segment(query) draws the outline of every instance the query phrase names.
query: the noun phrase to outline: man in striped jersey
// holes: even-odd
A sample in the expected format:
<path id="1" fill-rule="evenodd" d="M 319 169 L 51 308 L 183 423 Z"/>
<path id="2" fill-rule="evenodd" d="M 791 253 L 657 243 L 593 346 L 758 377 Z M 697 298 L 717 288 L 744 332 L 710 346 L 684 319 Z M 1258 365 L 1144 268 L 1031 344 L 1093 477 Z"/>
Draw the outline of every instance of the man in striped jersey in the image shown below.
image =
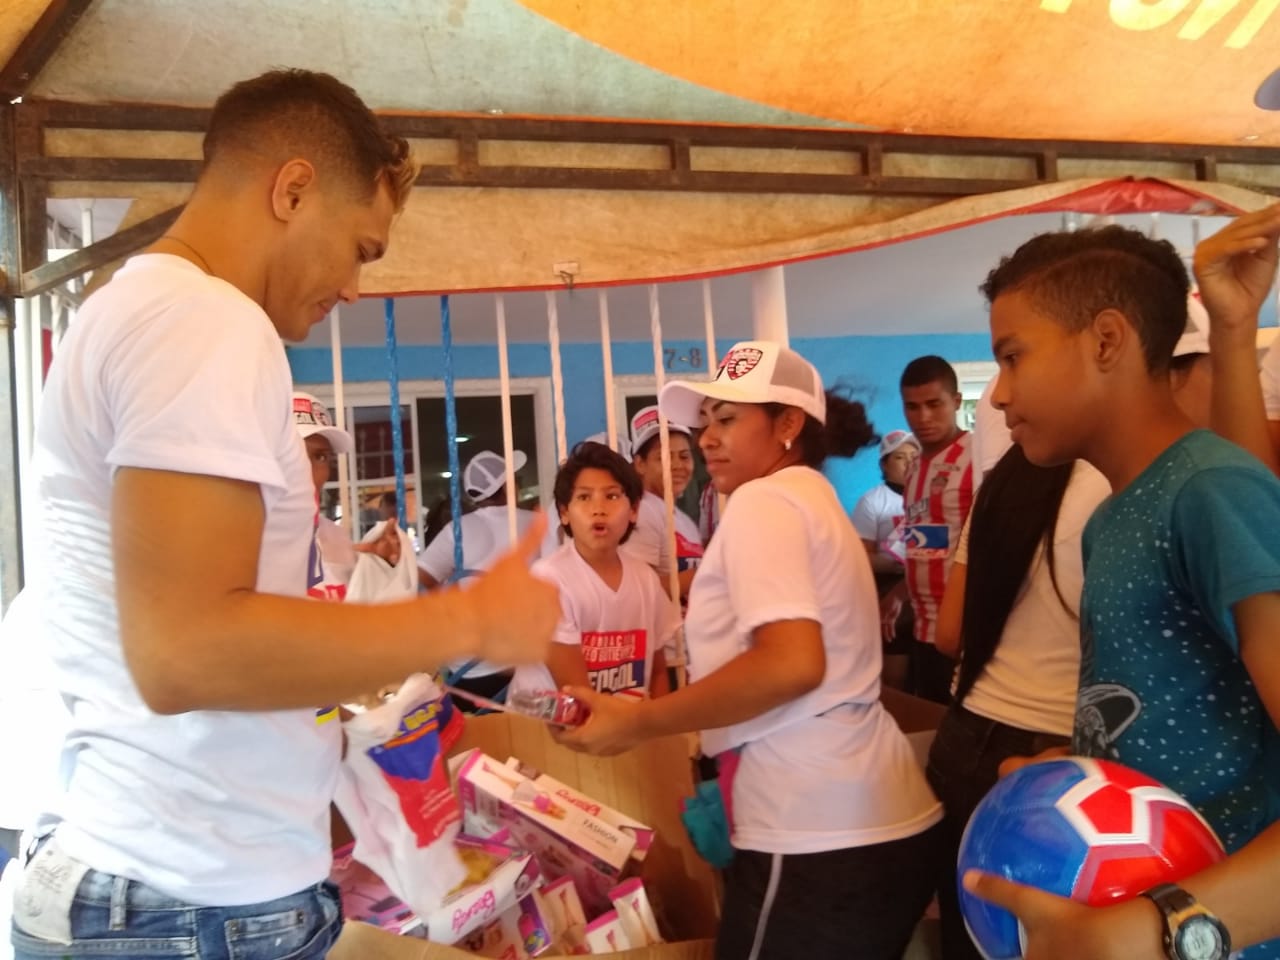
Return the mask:
<path id="1" fill-rule="evenodd" d="M 915 695 L 944 704 L 949 700 L 955 662 L 937 650 L 935 643 L 937 616 L 958 539 L 972 502 L 974 489 L 971 455 L 971 436 L 957 425 L 957 416 L 961 402 L 956 372 L 944 358 L 931 355 L 911 360 L 902 374 L 900 385 L 905 417 L 921 448 L 921 455 L 908 471 L 904 492 L 904 541 L 906 545 L 906 586 L 915 614 L 915 638 L 911 655 L 911 684 Z"/>

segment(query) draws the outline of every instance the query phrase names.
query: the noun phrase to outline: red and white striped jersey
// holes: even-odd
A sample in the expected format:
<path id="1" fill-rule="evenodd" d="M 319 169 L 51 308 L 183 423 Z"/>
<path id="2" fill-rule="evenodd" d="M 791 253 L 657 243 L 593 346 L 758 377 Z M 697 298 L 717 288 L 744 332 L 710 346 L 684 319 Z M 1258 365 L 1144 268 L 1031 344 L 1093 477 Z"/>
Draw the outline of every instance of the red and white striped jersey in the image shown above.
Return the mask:
<path id="1" fill-rule="evenodd" d="M 952 444 L 931 456 L 919 458 L 912 466 L 906 479 L 903 498 L 905 511 L 904 529 L 906 581 L 915 617 L 915 635 L 918 640 L 931 644 L 936 643 L 936 621 L 949 570 L 961 532 L 972 503 L 974 492 L 970 433 L 961 434 Z"/>

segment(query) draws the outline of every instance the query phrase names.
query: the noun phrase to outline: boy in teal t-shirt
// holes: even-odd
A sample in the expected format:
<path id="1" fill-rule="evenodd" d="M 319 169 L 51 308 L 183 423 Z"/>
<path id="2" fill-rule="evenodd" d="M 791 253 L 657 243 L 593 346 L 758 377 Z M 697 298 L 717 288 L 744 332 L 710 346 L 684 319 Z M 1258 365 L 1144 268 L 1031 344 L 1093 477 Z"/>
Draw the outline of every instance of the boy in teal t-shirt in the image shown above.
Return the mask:
<path id="1" fill-rule="evenodd" d="M 1280 482 L 1253 457 L 1209 431 L 1197 430 L 1174 442 L 1130 485 L 1099 506 L 1086 528 L 1083 541 L 1086 576 L 1081 609 L 1083 648 L 1073 753 L 1116 759 L 1178 790 L 1207 818 L 1228 850 L 1235 851 L 1280 818 L 1280 738 L 1241 659 L 1233 606 L 1252 595 L 1280 589 Z"/>
<path id="2" fill-rule="evenodd" d="M 1231 854 L 1225 862 L 1179 882 L 1196 918 L 1168 915 L 1146 898 L 1094 909 L 988 875 L 969 874 L 965 886 L 1017 913 L 1027 932 L 1025 957 L 1225 959 L 1227 951 L 1218 934 L 1179 939 L 1188 924 L 1202 931 L 1208 914 L 1248 960 L 1280 957 L 1280 749 L 1280 481 L 1244 450 L 1192 424 L 1173 401 L 1169 360 L 1187 322 L 1188 274 L 1173 246 L 1120 227 L 1033 237 L 993 271 L 982 288 L 991 303 L 992 341 L 1001 372 L 992 397 L 1030 461 L 1046 465 L 1085 458 L 1110 480 L 1114 494 L 1093 516 L 1083 537 L 1086 574 L 1081 613 L 1083 647 L 1074 750 L 1087 755 L 1109 757 L 1157 778 L 1189 799 L 1214 827 Z M 1275 274 L 1280 207 L 1241 217 L 1197 252 L 1197 274 L 1214 329 L 1239 330 L 1244 317 L 1255 320 Z"/>

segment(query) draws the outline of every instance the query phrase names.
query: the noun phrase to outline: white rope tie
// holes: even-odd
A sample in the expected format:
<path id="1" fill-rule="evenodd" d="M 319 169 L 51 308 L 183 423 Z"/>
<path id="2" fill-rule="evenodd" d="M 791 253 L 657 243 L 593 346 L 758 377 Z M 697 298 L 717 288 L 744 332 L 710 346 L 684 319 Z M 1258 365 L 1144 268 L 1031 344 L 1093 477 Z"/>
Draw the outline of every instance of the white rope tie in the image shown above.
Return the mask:
<path id="1" fill-rule="evenodd" d="M 503 449 L 509 542 L 513 547 L 518 537 L 517 497 L 518 493 L 515 481 L 513 427 L 511 404 L 511 389 L 504 295 L 498 294 L 495 298 L 497 341 L 499 356 L 500 389 L 503 435 Z"/>
<path id="2" fill-rule="evenodd" d="M 601 287 L 598 291 L 599 315 L 607 424 L 606 431 L 608 445 L 615 451 L 619 450 L 618 433 L 611 342 L 609 313 L 607 291 Z"/>
<path id="3" fill-rule="evenodd" d="M 546 291 L 550 353 L 551 357 L 551 370 L 558 463 L 563 463 L 568 456 L 564 403 L 564 388 L 561 364 L 560 341 L 558 322 L 558 312 L 555 295 L 555 291 Z"/>
<path id="4" fill-rule="evenodd" d="M 669 424 L 659 405 L 659 432 L 666 526 L 665 536 L 671 562 L 668 572 L 668 588 L 674 603 L 680 604 L 680 590 L 674 515 L 675 507 L 673 489 Z M 649 286 L 650 323 L 653 348 L 656 393 L 660 394 L 665 383 L 663 346 L 658 291 L 656 283 Z M 686 654 L 683 630 L 679 630 L 676 637 L 676 667 L 680 686 L 684 686 Z"/>

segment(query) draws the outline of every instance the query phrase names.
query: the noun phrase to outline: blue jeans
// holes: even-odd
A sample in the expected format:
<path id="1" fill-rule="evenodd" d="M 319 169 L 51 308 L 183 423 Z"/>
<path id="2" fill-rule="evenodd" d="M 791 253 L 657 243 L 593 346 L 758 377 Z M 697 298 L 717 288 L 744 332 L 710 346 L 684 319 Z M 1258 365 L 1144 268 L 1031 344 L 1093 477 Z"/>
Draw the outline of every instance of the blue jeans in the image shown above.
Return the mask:
<path id="1" fill-rule="evenodd" d="M 135 881 L 92 870 L 81 880 L 71 910 L 72 944 L 59 944 L 28 936 L 15 924 L 11 931 L 16 960 L 45 960 L 65 958 L 80 960 L 124 960 L 135 957 L 162 960 L 307 960 L 323 958 L 335 942 L 343 924 L 338 889 L 327 881 L 272 902 L 230 907 L 199 907 L 174 899 Z"/>

